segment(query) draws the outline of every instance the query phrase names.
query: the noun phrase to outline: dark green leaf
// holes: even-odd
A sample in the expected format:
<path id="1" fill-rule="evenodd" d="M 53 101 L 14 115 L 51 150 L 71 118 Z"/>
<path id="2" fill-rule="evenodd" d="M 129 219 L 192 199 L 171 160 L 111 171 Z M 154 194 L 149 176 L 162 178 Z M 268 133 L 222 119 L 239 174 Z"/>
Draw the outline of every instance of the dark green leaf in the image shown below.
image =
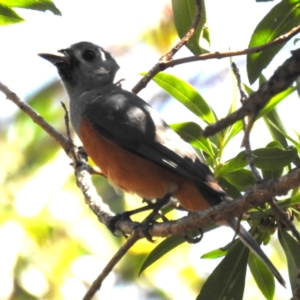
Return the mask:
<path id="1" fill-rule="evenodd" d="M 273 171 L 277 171 L 277 170 L 282 168 L 289 164 L 295 159 L 297 155 L 297 151 L 296 148 L 287 149 L 285 150 L 275 147 L 266 147 L 268 148 L 263 148 L 254 150 L 253 152 L 253 156 L 254 164 L 259 168 L 264 170 Z"/>
<path id="2" fill-rule="evenodd" d="M 198 116 L 205 122 L 209 124 L 210 123 L 214 123 L 216 120 L 213 111 L 207 103 L 197 91 L 190 84 L 185 81 L 180 79 L 173 75 L 165 73 L 158 73 L 152 80 L 162 88 L 173 97 L 179 101 L 184 105 L 191 111 Z"/>
<path id="3" fill-rule="evenodd" d="M 266 124 L 274 140 L 279 142 L 282 147 L 285 148 L 289 145 L 288 144 L 285 137 L 286 133 L 284 136 L 282 133 L 283 132 L 287 133 L 282 122 L 277 112 L 276 108 L 275 108 L 270 111 L 266 113 L 263 117 Z M 280 127 L 280 131 L 276 129 Z M 275 128 L 273 125 L 274 123 L 276 126 Z"/>
<path id="4" fill-rule="evenodd" d="M 259 288 L 266 299 L 271 300 L 273 299 L 275 291 L 275 282 L 274 277 L 267 267 L 265 265 L 257 256 L 250 252 L 249 254 L 248 263 L 252 274 Z"/>
<path id="5" fill-rule="evenodd" d="M 241 169 L 230 173 L 225 174 L 223 177 L 231 184 L 236 187 L 241 191 L 243 191 L 256 183 L 255 179 L 252 174 L 251 171 L 245 169 Z"/>
<path id="6" fill-rule="evenodd" d="M 187 142 L 192 144 L 195 147 L 202 150 L 212 157 L 214 157 L 214 153 L 209 139 L 203 137 L 202 133 L 203 131 L 201 127 L 197 124 L 193 122 L 185 122 L 181 123 L 171 124 L 170 127 L 180 135 L 182 139 L 183 139 Z"/>
<path id="7" fill-rule="evenodd" d="M 155 262 L 164 255 L 173 249 L 186 241 L 183 237 L 175 236 L 171 236 L 167 238 L 162 242 L 151 252 L 142 265 L 140 271 L 139 270 L 139 275 L 147 268 Z"/>
<path id="8" fill-rule="evenodd" d="M 271 125 L 286 138 L 287 140 L 291 141 L 298 150 L 299 152 L 300 150 L 300 143 L 290 137 L 290 135 L 289 135 L 285 132 L 281 130 L 281 128 L 276 125 L 278 124 L 273 123 L 272 120 L 269 119 L 268 121 L 270 125 Z M 296 157 L 295 159 L 297 159 Z"/>
<path id="9" fill-rule="evenodd" d="M 48 10 L 52 12 L 53 14 L 57 15 L 61 15 L 61 13 L 59 10 L 51 0 L 0 0 L 0 4 L 4 5 L 8 7 L 13 7 L 29 9 L 41 11 L 43 11 L 43 12 Z"/>
<path id="10" fill-rule="evenodd" d="M 187 0 L 183 1 L 179 0 L 172 0 L 172 3 L 174 19 L 175 24 L 178 35 L 181 38 L 188 32 L 191 26 L 196 14 L 196 8 L 194 0 Z M 195 55 L 198 55 L 207 52 L 207 47 L 199 45 L 199 40 L 204 39 L 208 45 L 210 43 L 209 32 L 206 26 L 205 27 L 206 21 L 206 13 L 204 0 L 201 0 L 201 20 L 194 34 L 187 44 L 187 48 Z"/>
<path id="11" fill-rule="evenodd" d="M 4 6 L 0 4 L 0 26 L 14 24 L 14 23 L 18 23 L 24 21 L 15 11 L 8 7 Z"/>
<path id="12" fill-rule="evenodd" d="M 278 236 L 280 243 L 284 250 L 287 259 L 289 275 L 290 282 L 292 291 L 294 291 L 300 283 L 297 279 L 298 275 L 298 271 L 300 268 L 300 246 L 298 242 L 283 228 L 280 225 L 278 232 Z"/>
<path id="13" fill-rule="evenodd" d="M 225 162 L 216 175 L 218 178 L 218 176 L 222 176 L 228 173 L 229 173 L 242 169 L 248 165 L 245 154 L 245 151 L 241 151 L 236 157 Z"/>
<path id="14" fill-rule="evenodd" d="M 263 178 L 268 179 L 273 179 L 278 178 L 282 175 L 284 168 L 279 168 L 278 170 L 274 170 L 270 171 L 271 170 L 266 170 L 262 169 Z M 266 146 L 269 148 L 276 147 L 280 149 L 284 149 L 278 141 L 272 141 Z"/>
<path id="15" fill-rule="evenodd" d="M 233 198 L 235 199 L 236 198 L 241 197 L 241 192 L 233 185 L 227 181 L 224 177 L 217 178 L 219 183 L 226 192 L 228 194 Z"/>
<path id="16" fill-rule="evenodd" d="M 282 175 L 284 168 L 281 168 L 281 169 L 269 171 L 270 170 L 262 170 L 263 178 L 266 179 L 273 179 L 278 178 Z"/>
<path id="17" fill-rule="evenodd" d="M 270 42 L 279 37 L 279 36 L 288 32 L 294 27 L 298 26 L 300 23 L 300 5 L 299 0 L 283 0 L 275 6 L 270 11 L 261 21 L 255 29 L 253 33 L 249 44 L 249 48 L 258 46 Z M 259 77 L 263 69 L 268 66 L 272 59 L 285 44 L 284 42 L 262 52 L 250 54 L 247 57 L 247 67 L 248 77 L 251 84 Z"/>
<path id="18" fill-rule="evenodd" d="M 218 300 L 239 300 L 243 299 L 243 296 L 245 284 L 245 280 L 249 250 L 240 242 L 238 242 L 230 249 L 225 257 L 208 278 L 202 288 L 196 300 L 205 300 L 209 299 Z"/>
<path id="19" fill-rule="evenodd" d="M 179 236 L 170 236 L 161 242 L 149 255 L 144 262 L 140 270 L 139 275 L 147 268 L 150 266 L 164 255 L 170 251 L 186 241 L 183 237 Z M 202 229 L 202 233 L 208 232 L 214 229 L 218 226 L 214 225 L 212 225 L 206 227 Z M 193 234 L 191 234 L 193 238 L 200 234 L 199 233 L 198 231 Z"/>
<path id="20" fill-rule="evenodd" d="M 285 148 L 281 146 L 280 142 L 279 142 L 275 140 L 276 141 L 272 141 L 265 146 L 269 148 L 276 147 L 282 149 L 283 149 Z"/>

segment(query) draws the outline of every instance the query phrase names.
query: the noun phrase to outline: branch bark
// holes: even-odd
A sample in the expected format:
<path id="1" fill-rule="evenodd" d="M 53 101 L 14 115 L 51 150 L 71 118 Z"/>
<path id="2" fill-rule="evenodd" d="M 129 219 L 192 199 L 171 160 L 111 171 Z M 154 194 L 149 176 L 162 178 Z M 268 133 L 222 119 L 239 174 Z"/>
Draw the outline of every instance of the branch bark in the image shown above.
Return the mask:
<path id="1" fill-rule="evenodd" d="M 279 37 L 273 41 L 256 47 L 241 50 L 218 52 L 220 51 L 209 53 L 203 54 L 196 56 L 185 57 L 180 59 L 159 61 L 137 84 L 133 87 L 132 92 L 137 94 L 141 89 L 145 88 L 151 79 L 162 70 L 182 64 L 204 60 L 215 59 L 219 59 L 227 57 L 239 56 L 248 54 L 261 52 L 274 46 L 278 44 L 286 42 L 294 36 L 300 32 L 300 26 L 294 28 L 287 33 Z"/>
<path id="2" fill-rule="evenodd" d="M 277 179 L 262 182 L 249 189 L 242 198 L 227 202 L 203 211 L 194 213 L 175 221 L 155 224 L 149 233 L 154 237 L 166 237 L 172 235 L 183 235 L 196 229 L 220 222 L 241 215 L 250 209 L 261 205 L 273 197 L 287 194 L 289 190 L 299 186 L 300 178 L 300 167 L 297 167 L 285 175 Z M 101 223 L 108 225 L 111 219 L 114 215 L 98 195 L 91 181 L 90 168 L 83 158 L 79 166 L 77 161 L 73 161 L 78 186 L 82 192 L 86 202 L 98 218 Z M 60 144 L 68 154 L 70 141 L 58 132 L 50 125 L 35 111 L 8 88 L 4 84 L 0 83 L 0 90 L 5 94 L 7 98 L 18 106 L 35 122 L 41 127 Z M 117 222 L 116 227 L 122 232 L 126 234 L 131 234 L 134 230 L 138 237 L 143 237 L 142 229 L 137 227 L 138 223 L 127 220 L 121 220 Z"/>
<path id="3" fill-rule="evenodd" d="M 251 94 L 248 99 L 244 102 L 243 106 L 231 114 L 217 122 L 213 124 L 208 126 L 204 129 L 203 134 L 206 137 L 210 136 L 222 130 L 248 115 L 251 117 L 252 123 L 255 119 L 260 111 L 268 102 L 272 97 L 288 88 L 300 75 L 300 49 L 296 49 L 298 50 L 292 51 L 292 56 L 283 63 L 274 73 L 269 80 L 262 84 L 257 91 Z M 249 123 L 247 128 L 249 128 Z"/>

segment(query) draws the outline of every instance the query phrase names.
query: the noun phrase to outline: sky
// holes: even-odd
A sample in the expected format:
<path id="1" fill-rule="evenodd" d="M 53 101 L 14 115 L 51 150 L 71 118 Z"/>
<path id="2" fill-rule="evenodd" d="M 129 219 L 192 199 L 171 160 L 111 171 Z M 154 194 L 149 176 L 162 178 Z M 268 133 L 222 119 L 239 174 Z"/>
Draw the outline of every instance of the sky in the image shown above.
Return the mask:
<path id="1" fill-rule="evenodd" d="M 139 73 L 149 70 L 158 60 L 161 54 L 142 43 L 141 35 L 144 31 L 157 23 L 163 7 L 167 1 L 157 0 L 146 1 L 142 0 L 88 0 L 84 1 L 74 0 L 54 1 L 62 13 L 62 17 L 54 15 L 50 12 L 43 13 L 23 10 L 17 10 L 27 22 L 5 27 L 0 27 L 0 32 L 2 43 L 0 51 L 0 80 L 23 99 L 30 95 L 35 90 L 57 77 L 56 70 L 52 65 L 40 58 L 37 54 L 43 52 L 55 53 L 59 49 L 65 48 L 74 43 L 81 41 L 89 41 L 109 49 L 118 49 L 117 45 L 129 45 L 133 48 L 125 55 L 121 53 L 113 53 L 121 67 L 118 78 L 127 78 L 122 87 L 130 90 L 140 78 Z M 208 25 L 210 29 L 212 44 L 212 51 L 223 51 L 246 48 L 253 28 L 277 1 L 257 4 L 254 0 L 209 0 L 207 4 Z M 220 115 L 230 103 L 234 92 L 232 88 L 232 78 L 228 73 L 220 74 L 220 70 L 228 70 L 229 60 L 223 59 L 180 66 L 167 71 L 189 79 L 190 74 L 201 73 L 200 79 L 204 82 L 199 84 L 201 92 Z M 190 114 L 184 113 L 180 104 L 173 103 L 162 109 L 161 113 L 168 122 L 172 122 L 181 118 L 190 118 Z M 4 96 L 0 95 L 0 119 L 11 115 L 16 109 L 12 103 L 4 100 Z M 289 52 L 293 47 L 290 42 L 281 55 L 276 58 L 265 75 L 269 77 L 277 66 L 289 56 Z M 150 99 L 153 93 L 159 90 L 154 84 L 150 84 L 149 89 L 143 91 L 139 94 L 146 100 Z M 246 57 L 234 58 L 241 70 L 242 77 L 246 80 L 245 65 Z M 297 116 L 300 108 L 295 107 L 283 121 L 292 126 L 298 126 L 289 122 Z M 226 244 L 227 236 L 222 242 L 222 235 L 218 232 L 216 238 L 220 244 Z M 217 77 L 217 86 L 211 86 L 208 79 Z M 188 50 L 183 49 L 177 57 L 191 55 Z M 202 269 L 211 268 L 211 262 L 202 262 Z M 265 139 L 256 141 L 258 145 L 265 146 Z M 288 110 L 291 103 L 287 103 L 281 110 Z M 191 257 L 199 256 L 197 247 Z M 239 146 L 237 141 L 235 145 Z"/>

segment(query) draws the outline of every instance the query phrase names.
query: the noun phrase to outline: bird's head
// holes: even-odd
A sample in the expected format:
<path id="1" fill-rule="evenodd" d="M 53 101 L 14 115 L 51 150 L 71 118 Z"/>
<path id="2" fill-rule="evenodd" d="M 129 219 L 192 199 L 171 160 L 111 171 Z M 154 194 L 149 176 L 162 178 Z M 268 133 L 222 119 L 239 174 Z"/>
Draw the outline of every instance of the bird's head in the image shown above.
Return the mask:
<path id="1" fill-rule="evenodd" d="M 63 49 L 58 51 L 62 55 L 49 54 L 43 53 L 38 55 L 50 62 L 57 67 L 60 76 L 70 96 L 73 93 L 79 94 L 93 89 L 97 89 L 103 86 L 108 85 L 113 83 L 115 75 L 119 68 L 119 66 L 109 52 L 94 44 L 87 42 L 82 42 L 71 45 L 68 49 Z"/>

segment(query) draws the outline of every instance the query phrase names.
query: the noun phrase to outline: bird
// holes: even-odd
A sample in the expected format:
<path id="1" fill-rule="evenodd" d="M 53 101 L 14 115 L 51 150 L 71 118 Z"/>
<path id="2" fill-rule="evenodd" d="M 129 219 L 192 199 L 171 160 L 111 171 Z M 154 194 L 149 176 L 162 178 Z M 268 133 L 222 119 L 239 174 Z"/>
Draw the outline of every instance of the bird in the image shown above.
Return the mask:
<path id="1" fill-rule="evenodd" d="M 89 42 L 80 42 L 58 51 L 59 54 L 40 53 L 40 57 L 44 58 L 56 67 L 70 101 L 70 117 L 73 128 L 80 139 L 86 152 L 113 186 L 126 192 L 136 194 L 144 199 L 156 199 L 158 203 L 166 204 L 173 196 L 188 212 L 193 212 L 206 209 L 232 199 L 220 186 L 209 167 L 200 157 L 192 146 L 181 139 L 179 135 L 169 127 L 156 110 L 145 101 L 135 94 L 123 89 L 119 83 L 114 83 L 115 76 L 119 68 L 118 64 L 111 54 L 99 46 Z M 253 237 L 239 222 L 237 217 L 224 222 L 236 232 L 241 240 L 268 268 L 280 283 L 285 286 L 284 279 Z"/>

